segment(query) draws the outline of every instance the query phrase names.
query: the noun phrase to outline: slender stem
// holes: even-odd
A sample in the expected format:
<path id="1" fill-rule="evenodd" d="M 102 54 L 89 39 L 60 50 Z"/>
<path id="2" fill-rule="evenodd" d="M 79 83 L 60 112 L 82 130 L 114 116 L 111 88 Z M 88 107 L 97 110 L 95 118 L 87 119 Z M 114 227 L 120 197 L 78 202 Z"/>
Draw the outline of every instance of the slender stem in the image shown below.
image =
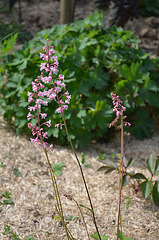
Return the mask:
<path id="1" fill-rule="evenodd" d="M 90 205 L 92 211 L 93 219 L 94 224 L 99 238 L 99 240 L 101 240 L 100 234 L 98 228 L 96 221 L 94 210 L 90 195 L 87 185 L 84 175 L 81 165 L 75 150 L 70 137 L 69 135 L 67 126 L 63 112 L 61 112 L 65 128 L 70 144 L 76 159 L 80 170 L 81 174 L 84 184 L 87 194 Z"/>
<path id="2" fill-rule="evenodd" d="M 52 169 L 49 159 L 48 154 L 46 149 L 44 147 L 44 150 L 48 163 L 51 177 L 54 190 L 55 194 L 55 197 L 56 199 L 58 212 L 62 221 L 63 225 L 65 229 L 65 231 L 67 235 L 68 240 L 71 239 L 73 239 L 73 237 L 70 237 L 70 235 L 66 226 L 63 215 L 63 211 L 60 197 L 56 181 L 54 174 L 52 170 Z"/>
<path id="3" fill-rule="evenodd" d="M 122 190 L 123 174 L 123 165 L 124 149 L 124 143 L 123 128 L 123 114 L 121 117 L 121 153 L 120 164 L 119 179 L 119 199 L 118 214 L 117 230 L 117 240 L 118 240 L 119 234 L 119 224 L 120 222 L 121 234 L 121 240 L 122 240 L 122 228 L 121 213 L 121 200 Z"/>
<path id="4" fill-rule="evenodd" d="M 76 200 L 72 198 L 72 199 L 76 204 L 79 210 L 82 217 L 83 221 L 86 231 L 88 238 L 90 240 L 90 239 L 87 227 L 83 214 L 80 206 Z"/>
<path id="5" fill-rule="evenodd" d="M 64 115 L 62 111 L 61 112 L 62 116 L 65 127 L 66 132 L 72 149 L 78 164 L 84 184 L 87 194 L 90 204 L 91 210 L 92 210 L 93 220 L 95 226 L 99 239 L 100 240 L 102 240 L 100 236 L 100 235 L 97 225 L 94 211 L 93 206 L 89 192 L 86 182 L 82 168 L 80 164 L 80 162 L 76 153 L 70 137 L 68 131 Z M 59 97 L 57 92 L 54 94 L 56 94 L 57 100 L 58 105 L 61 107 L 61 105 Z M 49 70 L 50 68 L 49 53 L 49 45 L 48 47 L 48 58 Z M 52 76 L 52 82 L 54 86 L 55 89 L 55 81 Z"/>

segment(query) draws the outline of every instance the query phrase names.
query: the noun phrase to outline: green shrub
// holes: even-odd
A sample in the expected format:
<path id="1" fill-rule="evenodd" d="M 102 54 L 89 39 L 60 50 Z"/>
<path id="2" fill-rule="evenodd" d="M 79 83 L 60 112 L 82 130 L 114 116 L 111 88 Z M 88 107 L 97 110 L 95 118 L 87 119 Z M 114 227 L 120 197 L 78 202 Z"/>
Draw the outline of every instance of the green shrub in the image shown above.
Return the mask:
<path id="1" fill-rule="evenodd" d="M 157 0 L 140 0 L 139 4 L 140 6 L 140 12 L 145 16 L 158 16 L 159 14 L 159 1 Z"/>
<path id="2" fill-rule="evenodd" d="M 27 121 L 26 117 L 28 112 L 27 91 L 31 91 L 31 83 L 33 79 L 40 75 L 40 62 L 39 53 L 47 38 L 50 40 L 50 44 L 53 45 L 60 64 L 60 73 L 65 75 L 68 90 L 72 97 L 69 109 L 65 115 L 71 138 L 76 146 L 86 146 L 93 139 L 98 139 L 107 135 L 109 130 L 109 124 L 113 118 L 110 93 L 112 91 L 119 94 L 123 98 L 124 103 L 127 108 L 128 119 L 132 124 L 131 132 L 139 138 L 142 138 L 151 135 L 151 129 L 153 125 L 153 120 L 148 110 L 148 106 L 155 109 L 155 111 L 159 109 L 159 99 L 158 95 L 159 89 L 159 73 L 157 69 L 159 65 L 159 59 L 151 60 L 148 54 L 143 51 L 139 46 L 140 41 L 135 37 L 131 31 L 125 31 L 121 28 L 112 27 L 106 30 L 103 28 L 102 19 L 102 13 L 95 12 L 94 15 L 88 17 L 82 21 L 78 21 L 69 25 L 56 25 L 49 29 L 44 30 L 35 35 L 35 37 L 23 46 L 22 50 L 17 51 L 4 57 L 0 74 L 1 80 L 2 111 L 4 118 L 15 125 L 19 129 L 27 130 Z M 58 139 L 59 143 L 67 143 L 66 135 L 64 131 L 54 128 L 54 123 L 59 123 L 60 119 L 55 112 L 56 107 L 51 103 L 47 109 L 47 113 L 52 121 L 52 127 L 48 130 L 48 135 Z M 4 83 L 1 76 L 7 75 L 8 81 Z"/>

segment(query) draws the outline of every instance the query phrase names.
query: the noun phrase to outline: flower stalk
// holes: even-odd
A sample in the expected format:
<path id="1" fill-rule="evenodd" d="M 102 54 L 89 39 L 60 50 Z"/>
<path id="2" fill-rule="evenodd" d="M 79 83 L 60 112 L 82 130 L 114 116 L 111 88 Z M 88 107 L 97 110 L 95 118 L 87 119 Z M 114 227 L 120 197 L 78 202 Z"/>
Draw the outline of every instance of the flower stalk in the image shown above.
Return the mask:
<path id="1" fill-rule="evenodd" d="M 90 195 L 84 175 L 79 159 L 77 155 L 74 147 L 71 140 L 68 130 L 63 111 L 67 110 L 70 102 L 71 96 L 67 90 L 66 92 L 66 85 L 64 81 L 64 75 L 59 74 L 55 79 L 53 76 L 58 74 L 58 66 L 59 64 L 56 56 L 53 56 L 54 52 L 53 46 L 49 46 L 49 39 L 47 42 L 43 48 L 45 53 L 40 53 L 40 57 L 45 62 L 42 62 L 40 67 L 41 75 L 36 78 L 32 83 L 32 88 L 33 92 L 28 92 L 28 99 L 29 103 L 34 103 L 34 106 L 28 106 L 29 112 L 27 117 L 28 121 L 33 119 L 37 121 L 37 125 L 30 122 L 29 121 L 28 126 L 31 130 L 34 137 L 35 138 L 31 138 L 31 141 L 37 143 L 38 148 L 43 147 L 46 156 L 50 171 L 50 173 L 54 190 L 57 204 L 57 208 L 65 229 L 68 239 L 73 239 L 69 232 L 67 228 L 64 220 L 62 206 L 58 189 L 54 173 L 53 173 L 50 162 L 48 156 L 48 151 L 51 150 L 53 151 L 53 146 L 51 143 L 50 147 L 46 141 L 47 137 L 47 132 L 44 132 L 43 126 L 51 127 L 51 120 L 42 122 L 47 116 L 47 114 L 42 112 L 42 106 L 47 106 L 49 102 L 53 100 L 57 103 L 58 107 L 56 110 L 57 113 L 61 113 L 63 121 L 63 124 L 59 123 L 55 124 L 55 127 L 60 129 L 64 126 L 73 152 L 77 161 L 83 181 L 89 201 L 94 223 L 99 239 L 101 239 L 97 225 L 93 206 Z M 35 114 L 31 113 L 35 111 Z M 53 86 L 50 88 L 51 84 Z"/>
<path id="2" fill-rule="evenodd" d="M 111 93 L 112 101 L 113 99 L 113 104 L 114 106 L 113 111 L 116 112 L 116 117 L 114 121 L 110 123 L 109 127 L 111 127 L 113 126 L 121 119 L 120 127 L 121 131 L 121 150 L 120 159 L 119 176 L 119 195 L 118 212 L 117 229 L 117 240 L 119 239 L 119 227 L 120 225 L 121 236 L 121 240 L 123 239 L 122 228 L 121 211 L 122 194 L 123 176 L 123 167 L 124 149 L 124 124 L 125 126 L 129 126 L 132 125 L 128 122 L 124 122 L 124 119 L 127 117 L 123 115 L 123 112 L 127 110 L 126 109 L 122 104 L 122 102 L 119 97 L 115 95 L 117 94 Z"/>

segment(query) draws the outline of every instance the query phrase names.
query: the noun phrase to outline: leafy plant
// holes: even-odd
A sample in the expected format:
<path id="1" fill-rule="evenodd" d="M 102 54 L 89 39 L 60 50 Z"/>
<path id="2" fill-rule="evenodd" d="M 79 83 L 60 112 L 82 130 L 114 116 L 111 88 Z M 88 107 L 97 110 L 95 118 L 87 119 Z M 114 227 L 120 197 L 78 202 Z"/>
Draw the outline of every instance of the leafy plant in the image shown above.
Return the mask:
<path id="1" fill-rule="evenodd" d="M 19 235 L 11 231 L 11 226 L 7 225 L 4 229 L 3 235 L 9 235 L 10 238 L 8 239 L 16 240 L 20 240 Z M 24 239 L 27 240 L 35 240 L 35 238 L 28 236 Z"/>
<path id="2" fill-rule="evenodd" d="M 119 239 L 122 240 L 133 240 L 131 238 L 127 238 L 126 235 L 125 237 L 121 231 L 119 231 Z"/>
<path id="3" fill-rule="evenodd" d="M 55 176 L 59 176 L 57 175 L 62 176 L 62 171 L 64 167 L 65 167 L 67 166 L 63 163 L 65 162 L 60 162 L 62 163 L 54 163 L 52 167 L 53 169 L 53 173 L 54 171 Z"/>
<path id="4" fill-rule="evenodd" d="M 155 161 L 153 155 L 149 155 L 151 156 L 147 159 L 145 166 L 149 171 L 151 176 L 151 178 L 147 178 L 144 174 L 140 173 L 136 173 L 133 171 L 128 171 L 129 168 L 134 164 L 135 160 L 134 158 L 130 159 L 127 163 L 126 159 L 124 159 L 124 165 L 123 176 L 122 187 L 124 187 L 132 180 L 136 180 L 138 185 L 137 188 L 135 184 L 131 184 L 134 188 L 135 192 L 139 191 L 141 188 L 144 197 L 146 200 L 150 200 L 152 198 L 154 202 L 158 207 L 159 205 L 159 179 L 157 180 L 153 180 L 153 177 L 159 175 L 159 158 Z M 117 164 L 109 160 L 102 160 L 98 159 L 98 161 L 99 161 L 105 164 L 105 165 L 99 168 L 98 171 L 105 171 L 105 174 L 107 174 L 116 170 L 118 172 L 119 172 L 119 168 Z"/>
<path id="5" fill-rule="evenodd" d="M 95 233 L 91 235 L 92 238 L 98 240 L 99 240 L 99 237 L 97 233 Z M 106 236 L 100 235 L 101 239 L 102 240 L 106 240 L 110 237 Z"/>
<path id="6" fill-rule="evenodd" d="M 2 161 L 0 164 L 0 167 L 5 167 L 6 166 Z"/>
<path id="7" fill-rule="evenodd" d="M 4 230 L 3 235 L 10 235 L 10 239 L 15 240 L 20 240 L 19 235 L 15 233 L 14 233 L 9 229 L 12 228 L 8 225 L 4 228 L 5 232 Z"/>
<path id="8" fill-rule="evenodd" d="M 159 7 L 158 0 L 145 0 L 147 1 L 143 0 L 140 0 L 140 12 L 145 16 L 158 16 L 159 12 Z"/>
<path id="9" fill-rule="evenodd" d="M 35 238 L 28 236 L 24 239 L 27 240 L 35 240 Z"/>
<path id="10" fill-rule="evenodd" d="M 1 193 L 0 191 L 0 198 L 1 202 L 0 200 L 0 205 L 5 205 L 10 204 L 10 205 L 14 204 L 13 200 L 11 198 L 11 192 L 6 191 L 5 193 Z"/>
<path id="11" fill-rule="evenodd" d="M 16 174 L 17 177 L 21 177 L 22 175 L 19 170 L 20 169 L 14 168 L 13 172 L 15 176 Z"/>
<path id="12" fill-rule="evenodd" d="M 70 137 L 76 147 L 86 147 L 92 139 L 98 139 L 105 136 L 109 132 L 108 124 L 113 118 L 113 112 L 111 108 L 111 101 L 109 92 L 113 91 L 119 94 L 126 104 L 128 119 L 132 122 L 132 126 L 130 130 L 136 137 L 141 138 L 150 136 L 153 125 L 152 114 L 149 110 L 148 106 L 158 111 L 159 107 L 159 102 L 156 100 L 159 92 L 159 85 L 158 81 L 159 73 L 157 71 L 159 64 L 158 59 L 151 60 L 148 54 L 143 52 L 139 45 L 140 40 L 136 38 L 131 31 L 125 31 L 121 28 L 112 27 L 106 30 L 102 26 L 102 14 L 95 12 L 94 15 L 88 17 L 82 21 L 78 21 L 69 25 L 54 25 L 52 28 L 44 30 L 35 35 L 33 39 L 24 44 L 22 49 L 6 55 L 2 58 L 3 62 L 0 72 L 1 100 L 2 112 L 6 120 L 12 123 L 18 128 L 27 131 L 27 92 L 30 91 L 32 79 L 39 75 L 39 68 L 40 64 L 39 53 L 41 47 L 47 38 L 51 39 L 57 55 L 59 59 L 59 73 L 65 74 L 68 90 L 72 96 L 69 109 L 65 114 L 66 122 L 70 130 Z M 68 143 L 65 133 L 51 126 L 47 134 L 56 138 L 58 142 L 64 144 Z M 47 108 L 47 113 L 51 118 L 52 123 L 60 122 L 60 118 L 56 112 L 54 104 L 50 104 Z M 3 43 L 2 47 L 4 52 L 6 47 Z M 7 76 L 5 82 L 3 76 Z"/>

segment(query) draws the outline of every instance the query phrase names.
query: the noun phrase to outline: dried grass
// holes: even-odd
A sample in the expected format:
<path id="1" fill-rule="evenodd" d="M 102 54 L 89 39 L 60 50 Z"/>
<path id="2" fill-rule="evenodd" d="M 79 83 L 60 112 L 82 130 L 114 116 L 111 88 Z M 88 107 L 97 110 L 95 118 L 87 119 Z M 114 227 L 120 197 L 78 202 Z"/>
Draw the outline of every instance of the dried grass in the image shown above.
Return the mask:
<path id="1" fill-rule="evenodd" d="M 0 192 L 10 191 L 15 205 L 3 205 L 0 214 L 0 239 L 4 240 L 9 238 L 2 235 L 5 225 L 10 225 L 13 232 L 19 233 L 22 240 L 29 235 L 33 237 L 37 240 L 66 240 L 64 229 L 60 220 L 53 220 L 57 214 L 55 206 L 55 201 L 47 164 L 45 157 L 42 151 L 38 149 L 24 136 L 19 136 L 16 140 L 14 131 L 8 127 L 2 119 L 0 126 L 1 139 L 0 150 L 1 161 L 7 166 L 0 168 Z M 102 164 L 97 161 L 98 155 L 97 148 L 108 153 L 116 153 L 120 152 L 120 139 L 117 137 L 107 144 L 102 144 L 94 143 L 85 153 L 87 163 L 91 164 L 93 168 L 84 168 L 84 172 L 91 194 L 96 214 L 97 221 L 101 234 L 108 234 L 111 240 L 116 239 L 115 235 L 116 231 L 118 200 L 118 174 L 105 175 L 97 170 Z M 79 211 L 73 202 L 66 199 L 63 194 L 71 194 L 75 200 L 89 207 L 89 205 L 81 178 L 78 167 L 70 149 L 60 146 L 55 146 L 53 153 L 50 152 L 50 161 L 58 163 L 62 161 L 66 164 L 61 177 L 57 177 L 58 184 L 65 214 L 65 218 L 72 216 L 79 217 L 73 221 L 67 221 L 67 225 L 74 237 L 79 240 L 83 240 L 87 239 Z M 122 212 L 123 228 L 124 234 L 130 237 L 134 240 L 157 240 L 159 235 L 159 208 L 155 206 L 152 201 L 146 202 L 143 198 L 141 193 L 135 194 L 130 186 L 124 188 L 123 195 Z M 159 134 L 155 134 L 152 139 L 141 141 L 136 140 L 130 136 L 126 136 L 125 147 L 126 157 L 135 157 L 137 160 L 135 169 L 145 173 L 145 169 L 141 166 L 144 161 L 152 152 L 156 158 L 159 153 L 159 149 L 158 145 L 159 139 Z M 82 209 L 84 213 L 85 218 L 88 228 L 90 234 L 94 233 L 95 231 L 91 216 L 88 210 Z M 127 209 L 125 205 L 124 196 L 129 196 L 131 199 L 131 206 Z M 23 177 L 18 177 L 13 174 L 13 168 L 18 168 Z M 79 157 L 82 155 L 78 152 Z"/>

